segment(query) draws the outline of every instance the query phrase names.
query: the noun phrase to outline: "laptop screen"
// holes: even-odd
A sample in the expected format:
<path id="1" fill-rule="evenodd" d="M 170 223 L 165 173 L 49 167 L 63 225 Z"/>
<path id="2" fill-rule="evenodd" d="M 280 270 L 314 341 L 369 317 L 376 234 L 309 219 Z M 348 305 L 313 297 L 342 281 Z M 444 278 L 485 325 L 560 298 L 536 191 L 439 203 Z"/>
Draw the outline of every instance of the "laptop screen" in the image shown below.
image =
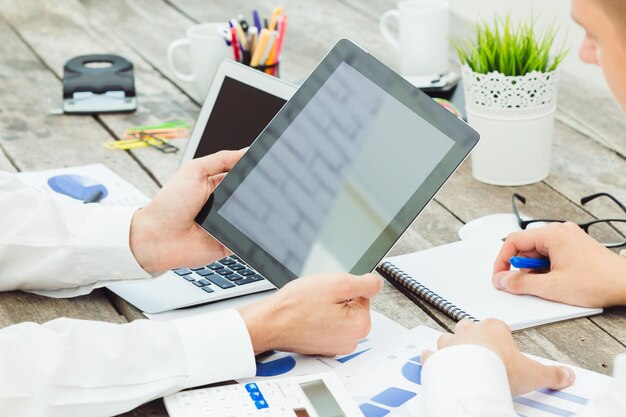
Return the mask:
<path id="1" fill-rule="evenodd" d="M 257 137 L 287 101 L 271 94 L 226 76 L 224 80 L 193 158 L 202 157 L 223 150 L 237 150 L 249 146 Z"/>

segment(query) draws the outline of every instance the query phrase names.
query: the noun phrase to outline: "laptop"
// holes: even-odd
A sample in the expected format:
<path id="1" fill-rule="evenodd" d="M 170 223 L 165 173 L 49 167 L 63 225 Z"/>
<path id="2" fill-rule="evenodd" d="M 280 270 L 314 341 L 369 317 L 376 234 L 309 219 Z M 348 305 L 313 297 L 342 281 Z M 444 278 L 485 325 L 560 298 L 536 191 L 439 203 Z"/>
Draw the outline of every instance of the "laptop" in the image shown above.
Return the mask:
<path id="1" fill-rule="evenodd" d="M 182 163 L 223 150 L 233 150 L 248 147 L 257 137 L 298 88 L 293 85 L 231 60 L 224 60 L 218 68 L 182 159 Z M 275 289 L 274 285 L 235 255 L 197 268 L 182 268 L 167 272 L 150 280 L 130 281 L 108 285 L 109 289 L 145 313 L 157 313 Z"/>

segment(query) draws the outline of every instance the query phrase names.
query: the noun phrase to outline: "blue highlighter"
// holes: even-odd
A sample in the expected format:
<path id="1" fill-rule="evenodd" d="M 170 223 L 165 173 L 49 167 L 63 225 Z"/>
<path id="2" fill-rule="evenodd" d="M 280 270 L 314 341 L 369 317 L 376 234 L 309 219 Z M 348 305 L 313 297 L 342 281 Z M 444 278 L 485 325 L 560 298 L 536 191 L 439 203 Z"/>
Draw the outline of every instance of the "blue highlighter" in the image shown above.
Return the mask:
<path id="1" fill-rule="evenodd" d="M 509 261 L 512 266 L 519 269 L 549 269 L 551 265 L 549 259 L 542 259 L 522 257 L 514 256 L 516 257 L 511 257 Z"/>

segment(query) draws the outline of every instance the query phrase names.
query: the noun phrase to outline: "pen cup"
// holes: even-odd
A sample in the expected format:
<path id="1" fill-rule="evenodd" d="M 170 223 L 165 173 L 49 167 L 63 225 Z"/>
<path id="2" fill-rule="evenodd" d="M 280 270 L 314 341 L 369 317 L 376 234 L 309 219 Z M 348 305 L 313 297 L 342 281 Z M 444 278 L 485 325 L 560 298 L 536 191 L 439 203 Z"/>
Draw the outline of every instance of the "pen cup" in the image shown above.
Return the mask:
<path id="1" fill-rule="evenodd" d="M 274 76 L 279 79 L 279 66 L 280 62 L 276 62 L 272 64 L 261 65 L 257 66 L 250 66 L 253 68 L 266 73 L 267 74 Z"/>

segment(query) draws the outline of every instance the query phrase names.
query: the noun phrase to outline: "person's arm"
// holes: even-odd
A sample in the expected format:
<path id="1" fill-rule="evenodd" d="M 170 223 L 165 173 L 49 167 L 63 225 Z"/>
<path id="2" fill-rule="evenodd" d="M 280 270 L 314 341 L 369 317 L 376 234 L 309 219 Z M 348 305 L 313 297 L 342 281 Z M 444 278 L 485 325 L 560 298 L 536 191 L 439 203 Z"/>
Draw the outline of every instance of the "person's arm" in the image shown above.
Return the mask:
<path id="1" fill-rule="evenodd" d="M 144 278 L 169 269 L 207 264 L 228 254 L 225 248 L 194 222 L 195 217 L 224 176 L 243 155 L 243 151 L 225 151 L 186 163 L 145 208 L 107 207 L 96 204 L 85 204 L 60 196 L 43 194 L 22 184 L 16 174 L 0 173 L 0 206 L 3 210 L 0 220 L 0 291 L 20 289 L 27 290 L 44 290 L 87 286 L 98 281 Z"/>
<path id="2" fill-rule="evenodd" d="M 423 368 L 422 379 L 424 391 L 425 417 L 515 417 L 511 395 L 517 395 L 529 392 L 540 387 L 555 389 L 562 389 L 572 384 L 576 378 L 573 370 L 564 366 L 546 366 L 532 360 L 519 352 L 506 325 L 501 321 L 489 319 L 479 323 L 461 320 L 455 329 L 455 334 L 443 334 L 438 342 L 438 352 L 425 351 L 422 355 Z M 614 380 L 610 382 L 608 389 L 591 401 L 578 417 L 610 417 L 626 415 L 626 355 L 616 359 Z"/>
<path id="3" fill-rule="evenodd" d="M 382 287 L 381 279 L 371 274 L 359 277 L 346 274 L 337 274 L 299 278 L 261 302 L 242 308 L 239 313 L 233 310 L 185 318 L 170 322 L 139 320 L 129 324 L 114 324 L 66 319 L 58 319 L 42 325 L 31 323 L 18 324 L 0 330 L 0 416 L 23 417 L 106 417 L 122 413 L 149 401 L 185 388 L 238 378 L 253 377 L 255 373 L 254 353 L 275 349 L 304 353 L 331 355 L 351 353 L 370 330 L 369 301 Z"/>
<path id="4" fill-rule="evenodd" d="M 626 304 L 626 260 L 607 249 L 587 234 L 574 223 L 555 223 L 539 228 L 516 232 L 508 236 L 494 264 L 493 285 L 500 290 L 515 294 L 528 294 L 559 302 L 586 307 L 606 307 Z M 513 256 L 518 256 L 542 258 L 549 258 L 551 265 L 549 271 L 524 270 L 517 271 L 510 269 L 509 259 Z"/>
<path id="5" fill-rule="evenodd" d="M 517 417 L 514 409 L 505 367 L 499 357 L 490 350 L 482 346 L 465 344 L 444 349 L 431 357 L 426 362 L 422 371 L 423 403 L 425 417 Z"/>
<path id="6" fill-rule="evenodd" d="M 81 286 L 100 280 L 143 278 L 150 276 L 138 264 L 128 246 L 128 239 L 131 220 L 137 208 L 119 208 L 103 207 L 97 204 L 83 204 L 61 197 L 46 195 L 24 186 L 14 174 L 0 173 L 0 206 L 3 210 L 0 222 L 0 291 L 19 289 L 54 289 Z"/>

